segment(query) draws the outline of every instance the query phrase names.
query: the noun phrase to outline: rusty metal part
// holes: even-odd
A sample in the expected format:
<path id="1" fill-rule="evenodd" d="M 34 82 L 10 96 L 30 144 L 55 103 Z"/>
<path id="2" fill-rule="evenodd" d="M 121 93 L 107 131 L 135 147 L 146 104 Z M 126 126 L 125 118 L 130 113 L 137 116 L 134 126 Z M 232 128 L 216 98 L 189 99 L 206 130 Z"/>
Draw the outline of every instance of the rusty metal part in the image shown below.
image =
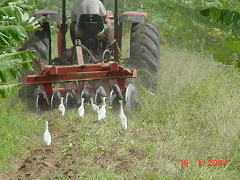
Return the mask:
<path id="1" fill-rule="evenodd" d="M 137 74 L 136 69 L 130 69 L 124 68 L 117 63 L 112 61 L 107 63 L 90 64 L 86 64 L 81 66 L 77 65 L 63 66 L 57 66 L 53 65 L 45 66 L 44 70 L 41 75 L 30 75 L 26 77 L 26 84 L 38 84 L 42 86 L 46 93 L 48 97 L 51 97 L 54 89 L 53 84 L 57 83 L 78 82 L 80 83 L 95 80 L 100 80 L 101 82 L 108 81 L 110 86 L 115 85 L 113 84 L 118 84 L 124 94 L 125 93 L 126 87 L 125 79 L 129 78 L 136 78 Z M 64 94 L 69 89 L 65 88 L 58 91 Z"/>
<path id="2" fill-rule="evenodd" d="M 84 65 L 83 55 L 82 51 L 81 40 L 80 39 L 76 39 L 76 44 L 75 42 L 76 46 L 77 60 L 78 65 L 82 66 L 83 65 Z"/>

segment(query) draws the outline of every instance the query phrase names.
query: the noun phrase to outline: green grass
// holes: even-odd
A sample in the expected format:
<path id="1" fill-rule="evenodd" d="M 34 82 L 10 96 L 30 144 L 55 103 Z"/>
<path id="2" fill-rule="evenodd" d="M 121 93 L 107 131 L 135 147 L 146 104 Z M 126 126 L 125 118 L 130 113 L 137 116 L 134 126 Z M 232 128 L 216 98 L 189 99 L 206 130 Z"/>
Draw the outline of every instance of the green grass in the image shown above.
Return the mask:
<path id="1" fill-rule="evenodd" d="M 12 97 L 5 99 L 0 99 L 0 170 L 5 170 L 9 168 L 11 164 L 14 157 L 18 157 L 23 154 L 27 154 L 27 148 L 33 147 L 31 146 L 36 144 L 34 143 L 32 138 L 38 137 L 34 135 L 41 133 L 39 123 L 41 117 L 35 114 L 29 114 L 25 108 L 22 102 L 16 97 Z"/>
<path id="2" fill-rule="evenodd" d="M 84 120 L 79 120 L 75 111 L 67 112 L 66 116 L 62 117 L 54 113 L 50 116 L 46 113 L 41 115 L 28 113 L 22 104 L 14 98 L 1 100 L 0 129 L 1 135 L 0 158 L 1 170 L 7 170 L 9 160 L 26 154 L 26 147 L 42 147 L 42 135 L 44 127 L 44 120 L 48 120 L 62 131 L 57 133 L 63 134 L 63 138 L 57 139 L 62 142 L 61 151 L 58 160 L 63 160 L 68 150 L 73 149 L 77 152 L 74 163 L 70 166 L 75 178 L 92 179 L 202 179 L 238 179 L 240 175 L 240 148 L 239 141 L 240 133 L 239 118 L 240 100 L 240 71 L 232 66 L 226 66 L 216 62 L 209 57 L 202 57 L 197 53 L 175 48 L 161 47 L 161 72 L 159 80 L 159 87 L 154 94 L 149 92 L 139 85 L 139 94 L 140 102 L 137 112 L 127 115 L 129 122 L 129 128 L 126 132 L 122 132 L 118 123 L 118 114 L 109 112 L 105 121 L 95 122 L 96 118 L 88 106 Z M 45 179 L 67 179 L 66 170 L 62 169 L 53 171 L 46 175 Z M 228 159 L 226 167 L 208 166 L 208 159 Z M 188 159 L 189 165 L 181 167 L 181 160 Z M 198 159 L 204 159 L 204 166 L 199 168 Z M 53 136 L 56 131 L 52 130 Z"/>

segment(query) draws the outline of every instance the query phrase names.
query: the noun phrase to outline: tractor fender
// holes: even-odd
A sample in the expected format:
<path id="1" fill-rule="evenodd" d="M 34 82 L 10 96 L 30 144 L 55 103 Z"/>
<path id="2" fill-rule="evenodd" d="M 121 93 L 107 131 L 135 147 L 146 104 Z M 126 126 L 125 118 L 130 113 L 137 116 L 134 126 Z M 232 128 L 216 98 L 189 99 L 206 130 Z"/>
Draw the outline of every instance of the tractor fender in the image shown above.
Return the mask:
<path id="1" fill-rule="evenodd" d="M 46 22 L 57 22 L 59 23 L 58 13 L 56 11 L 50 10 L 37 10 L 36 12 L 35 10 L 34 17 L 37 19 L 39 19 L 43 17 L 43 21 Z"/>
<path id="2" fill-rule="evenodd" d="M 147 16 L 147 13 L 143 12 L 135 11 L 128 11 L 124 13 L 123 13 L 120 18 L 120 22 L 122 22 L 120 23 L 128 21 L 135 22 L 144 23 Z"/>

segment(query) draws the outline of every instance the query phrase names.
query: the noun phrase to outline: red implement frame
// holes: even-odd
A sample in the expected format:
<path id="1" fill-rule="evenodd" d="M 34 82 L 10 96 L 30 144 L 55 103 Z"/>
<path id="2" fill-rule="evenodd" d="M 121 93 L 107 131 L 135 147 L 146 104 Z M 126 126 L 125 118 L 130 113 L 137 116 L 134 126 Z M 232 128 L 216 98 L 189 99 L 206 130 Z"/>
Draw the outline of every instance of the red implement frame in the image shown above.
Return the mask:
<path id="1" fill-rule="evenodd" d="M 75 82 L 93 80 L 101 80 L 105 79 L 110 80 L 116 80 L 115 82 L 119 85 L 122 91 L 122 93 L 125 93 L 126 88 L 125 79 L 128 78 L 136 78 L 137 74 L 136 69 L 130 69 L 124 68 L 117 63 L 115 62 L 109 62 L 109 63 L 87 64 L 81 66 L 77 65 L 65 66 L 56 66 L 54 65 L 50 66 L 46 66 L 40 74 L 41 75 L 31 75 L 27 76 L 26 80 L 26 84 L 39 84 L 43 86 L 46 93 L 48 97 L 52 97 L 51 96 L 53 92 L 53 83 L 71 82 Z"/>

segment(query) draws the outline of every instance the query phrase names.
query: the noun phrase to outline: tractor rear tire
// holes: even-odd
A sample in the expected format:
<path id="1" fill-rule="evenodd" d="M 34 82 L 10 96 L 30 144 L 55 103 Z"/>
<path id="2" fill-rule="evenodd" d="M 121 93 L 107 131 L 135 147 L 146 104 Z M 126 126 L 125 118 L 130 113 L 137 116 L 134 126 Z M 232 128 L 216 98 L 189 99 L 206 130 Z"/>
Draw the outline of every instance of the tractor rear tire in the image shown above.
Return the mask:
<path id="1" fill-rule="evenodd" d="M 30 49 L 31 50 L 35 50 L 36 52 L 36 60 L 40 59 L 44 65 L 49 65 L 49 61 L 51 58 L 51 36 L 50 27 L 48 22 L 46 22 L 41 25 L 41 27 L 42 29 L 37 31 L 32 34 L 29 34 L 29 39 L 25 41 L 21 49 L 22 50 Z M 34 63 L 36 63 L 35 60 Z"/>
<path id="2" fill-rule="evenodd" d="M 25 84 L 27 93 L 28 96 L 26 100 L 25 98 L 25 102 L 27 100 L 28 109 L 33 112 L 37 112 L 37 107 L 36 105 L 37 101 L 37 97 L 40 91 L 39 84 L 33 84 L 26 86 Z"/>
<path id="3" fill-rule="evenodd" d="M 134 23 L 132 24 L 130 40 L 130 61 L 127 62 L 127 65 L 138 70 L 138 76 L 145 87 L 153 89 L 157 87 L 158 81 L 159 68 L 160 64 L 159 60 L 160 46 L 160 34 L 158 28 L 158 27 L 153 24 L 148 22 L 143 22 L 145 23 Z"/>
<path id="4" fill-rule="evenodd" d="M 25 41 L 21 49 L 19 50 L 24 50 L 28 49 L 37 51 L 36 52 L 35 59 L 33 60 L 34 64 L 33 70 L 25 73 L 21 75 L 18 79 L 19 82 L 23 82 L 23 83 L 22 87 L 18 90 L 18 95 L 23 102 L 25 102 L 30 110 L 34 110 L 31 102 L 36 100 L 35 97 L 28 93 L 33 93 L 32 87 L 29 86 L 25 84 L 25 79 L 27 75 L 39 74 L 39 62 L 38 60 L 40 59 L 44 65 L 48 65 L 51 55 L 51 34 L 49 24 L 48 22 L 42 24 L 42 29 L 37 31 L 32 34 L 29 34 L 29 39 Z M 35 98 L 31 100 L 29 98 Z M 36 107 L 36 105 L 33 106 Z"/>

